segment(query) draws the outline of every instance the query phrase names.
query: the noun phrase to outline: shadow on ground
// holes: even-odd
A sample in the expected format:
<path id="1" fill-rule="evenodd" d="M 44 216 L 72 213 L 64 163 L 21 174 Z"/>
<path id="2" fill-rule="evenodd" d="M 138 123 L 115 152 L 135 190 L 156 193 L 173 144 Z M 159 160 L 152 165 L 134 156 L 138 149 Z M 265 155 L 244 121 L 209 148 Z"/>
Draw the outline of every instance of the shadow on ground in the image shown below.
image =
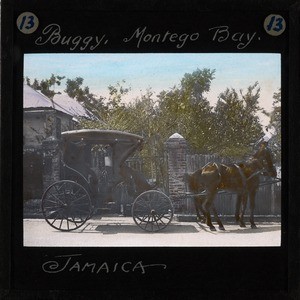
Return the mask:
<path id="1" fill-rule="evenodd" d="M 281 226 L 280 224 L 272 225 L 268 225 L 266 224 L 262 226 L 262 225 L 257 224 L 257 228 L 251 228 L 250 225 L 246 225 L 246 227 L 244 228 L 238 227 L 230 228 L 233 227 L 225 223 L 223 223 L 225 228 L 225 232 L 224 230 L 219 230 L 217 225 L 214 224 L 216 231 L 212 231 L 212 232 L 231 233 L 244 234 L 259 233 L 272 232 L 279 231 L 281 230 Z M 197 225 L 203 230 L 207 232 L 211 232 L 207 225 L 197 222 Z"/>
<path id="2" fill-rule="evenodd" d="M 146 231 L 145 231 L 136 225 L 134 224 L 109 223 L 104 225 L 99 225 L 95 228 L 93 230 L 100 232 L 104 234 L 111 234 L 126 233 L 145 234 Z M 188 225 L 176 225 L 170 224 L 165 228 L 158 232 L 155 232 L 155 234 L 168 234 L 189 233 L 194 233 L 199 231 L 194 227 L 196 226 Z"/>

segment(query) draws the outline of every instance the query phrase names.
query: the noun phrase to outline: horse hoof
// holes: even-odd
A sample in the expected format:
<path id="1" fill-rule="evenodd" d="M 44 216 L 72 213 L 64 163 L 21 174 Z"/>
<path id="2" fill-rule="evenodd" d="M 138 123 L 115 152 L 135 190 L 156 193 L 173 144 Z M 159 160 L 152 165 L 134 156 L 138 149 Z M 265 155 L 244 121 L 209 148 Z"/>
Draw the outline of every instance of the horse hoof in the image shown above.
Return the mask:
<path id="1" fill-rule="evenodd" d="M 224 226 L 219 226 L 219 230 L 225 231 L 225 230 Z"/>
<path id="2" fill-rule="evenodd" d="M 210 229 L 212 231 L 216 231 L 216 228 L 213 226 L 211 226 Z"/>
<path id="3" fill-rule="evenodd" d="M 257 226 L 255 224 L 251 224 L 251 228 L 253 229 L 257 229 Z"/>
<path id="4" fill-rule="evenodd" d="M 240 227 L 242 228 L 246 228 L 246 227 L 245 223 L 240 223 Z"/>

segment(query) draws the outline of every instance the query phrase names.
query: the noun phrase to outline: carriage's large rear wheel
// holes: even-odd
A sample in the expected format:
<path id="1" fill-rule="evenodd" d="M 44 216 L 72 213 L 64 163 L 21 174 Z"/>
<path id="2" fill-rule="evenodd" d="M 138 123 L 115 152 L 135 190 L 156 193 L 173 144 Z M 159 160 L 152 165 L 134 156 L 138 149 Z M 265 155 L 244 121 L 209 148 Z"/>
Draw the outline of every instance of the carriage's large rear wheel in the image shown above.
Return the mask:
<path id="1" fill-rule="evenodd" d="M 92 213 L 92 206 L 90 197 L 86 189 L 81 185 L 76 182 L 69 180 L 61 180 L 49 186 L 43 195 L 42 200 L 42 211 L 45 219 L 48 224 L 57 230 L 66 231 L 74 230 L 82 226 L 91 215 Z"/>
<path id="2" fill-rule="evenodd" d="M 159 191 L 154 190 L 150 190 L 143 193 L 138 196 L 135 200 L 132 207 L 132 215 L 135 222 L 139 227 L 146 231 L 154 232 L 159 231 L 165 228 L 171 221 L 173 217 L 174 210 L 173 205 L 171 201 L 168 196 L 163 193 Z"/>

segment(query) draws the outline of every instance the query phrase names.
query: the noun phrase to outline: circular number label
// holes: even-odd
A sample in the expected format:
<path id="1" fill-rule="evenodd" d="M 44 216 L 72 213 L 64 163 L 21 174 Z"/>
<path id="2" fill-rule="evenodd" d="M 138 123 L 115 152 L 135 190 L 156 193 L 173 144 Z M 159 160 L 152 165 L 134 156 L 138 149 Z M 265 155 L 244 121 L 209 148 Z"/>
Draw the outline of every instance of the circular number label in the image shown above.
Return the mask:
<path id="1" fill-rule="evenodd" d="M 272 15 L 267 16 L 264 22 L 264 28 L 268 34 L 272 35 L 273 36 L 278 36 L 282 34 L 285 31 L 286 27 L 286 23 L 284 19 L 281 15 L 274 14 L 270 14 Z"/>
<path id="2" fill-rule="evenodd" d="M 22 33 L 26 34 L 30 34 L 34 32 L 35 32 L 38 27 L 39 23 L 39 21 L 36 15 L 30 12 L 25 12 L 21 14 L 20 14 L 16 21 L 17 27 Z"/>

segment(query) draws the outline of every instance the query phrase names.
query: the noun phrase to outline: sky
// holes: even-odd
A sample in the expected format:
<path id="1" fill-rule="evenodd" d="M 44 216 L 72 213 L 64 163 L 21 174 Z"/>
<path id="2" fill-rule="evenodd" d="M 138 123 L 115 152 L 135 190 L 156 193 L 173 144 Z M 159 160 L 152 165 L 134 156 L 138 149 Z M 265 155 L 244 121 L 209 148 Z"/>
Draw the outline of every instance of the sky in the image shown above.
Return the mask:
<path id="1" fill-rule="evenodd" d="M 211 54 L 197 53 L 166 53 L 156 54 L 152 53 L 120 54 L 66 54 L 24 54 L 24 77 L 35 78 L 39 80 L 49 78 L 51 74 L 63 76 L 72 79 L 79 77 L 84 78 L 83 86 L 88 86 L 94 95 L 108 97 L 108 86 L 125 80 L 125 87 L 130 87 L 132 91 L 126 96 L 126 101 L 132 101 L 151 87 L 152 92 L 156 95 L 163 90 L 169 90 L 175 85 L 179 85 L 181 80 L 185 73 L 191 73 L 196 70 L 206 68 L 215 69 L 215 78 L 212 82 L 210 91 L 205 94 L 211 105 L 215 105 L 219 95 L 228 88 L 235 88 L 238 92 L 241 88 L 246 92 L 247 87 L 258 81 L 261 88 L 260 104 L 266 111 L 271 111 L 273 100 L 273 93 L 278 91 L 281 86 L 281 59 L 280 54 L 234 53 Z M 63 80 L 61 88 L 56 86 L 55 90 L 62 92 L 65 88 Z M 262 122 L 267 125 L 268 120 L 262 117 Z"/>

